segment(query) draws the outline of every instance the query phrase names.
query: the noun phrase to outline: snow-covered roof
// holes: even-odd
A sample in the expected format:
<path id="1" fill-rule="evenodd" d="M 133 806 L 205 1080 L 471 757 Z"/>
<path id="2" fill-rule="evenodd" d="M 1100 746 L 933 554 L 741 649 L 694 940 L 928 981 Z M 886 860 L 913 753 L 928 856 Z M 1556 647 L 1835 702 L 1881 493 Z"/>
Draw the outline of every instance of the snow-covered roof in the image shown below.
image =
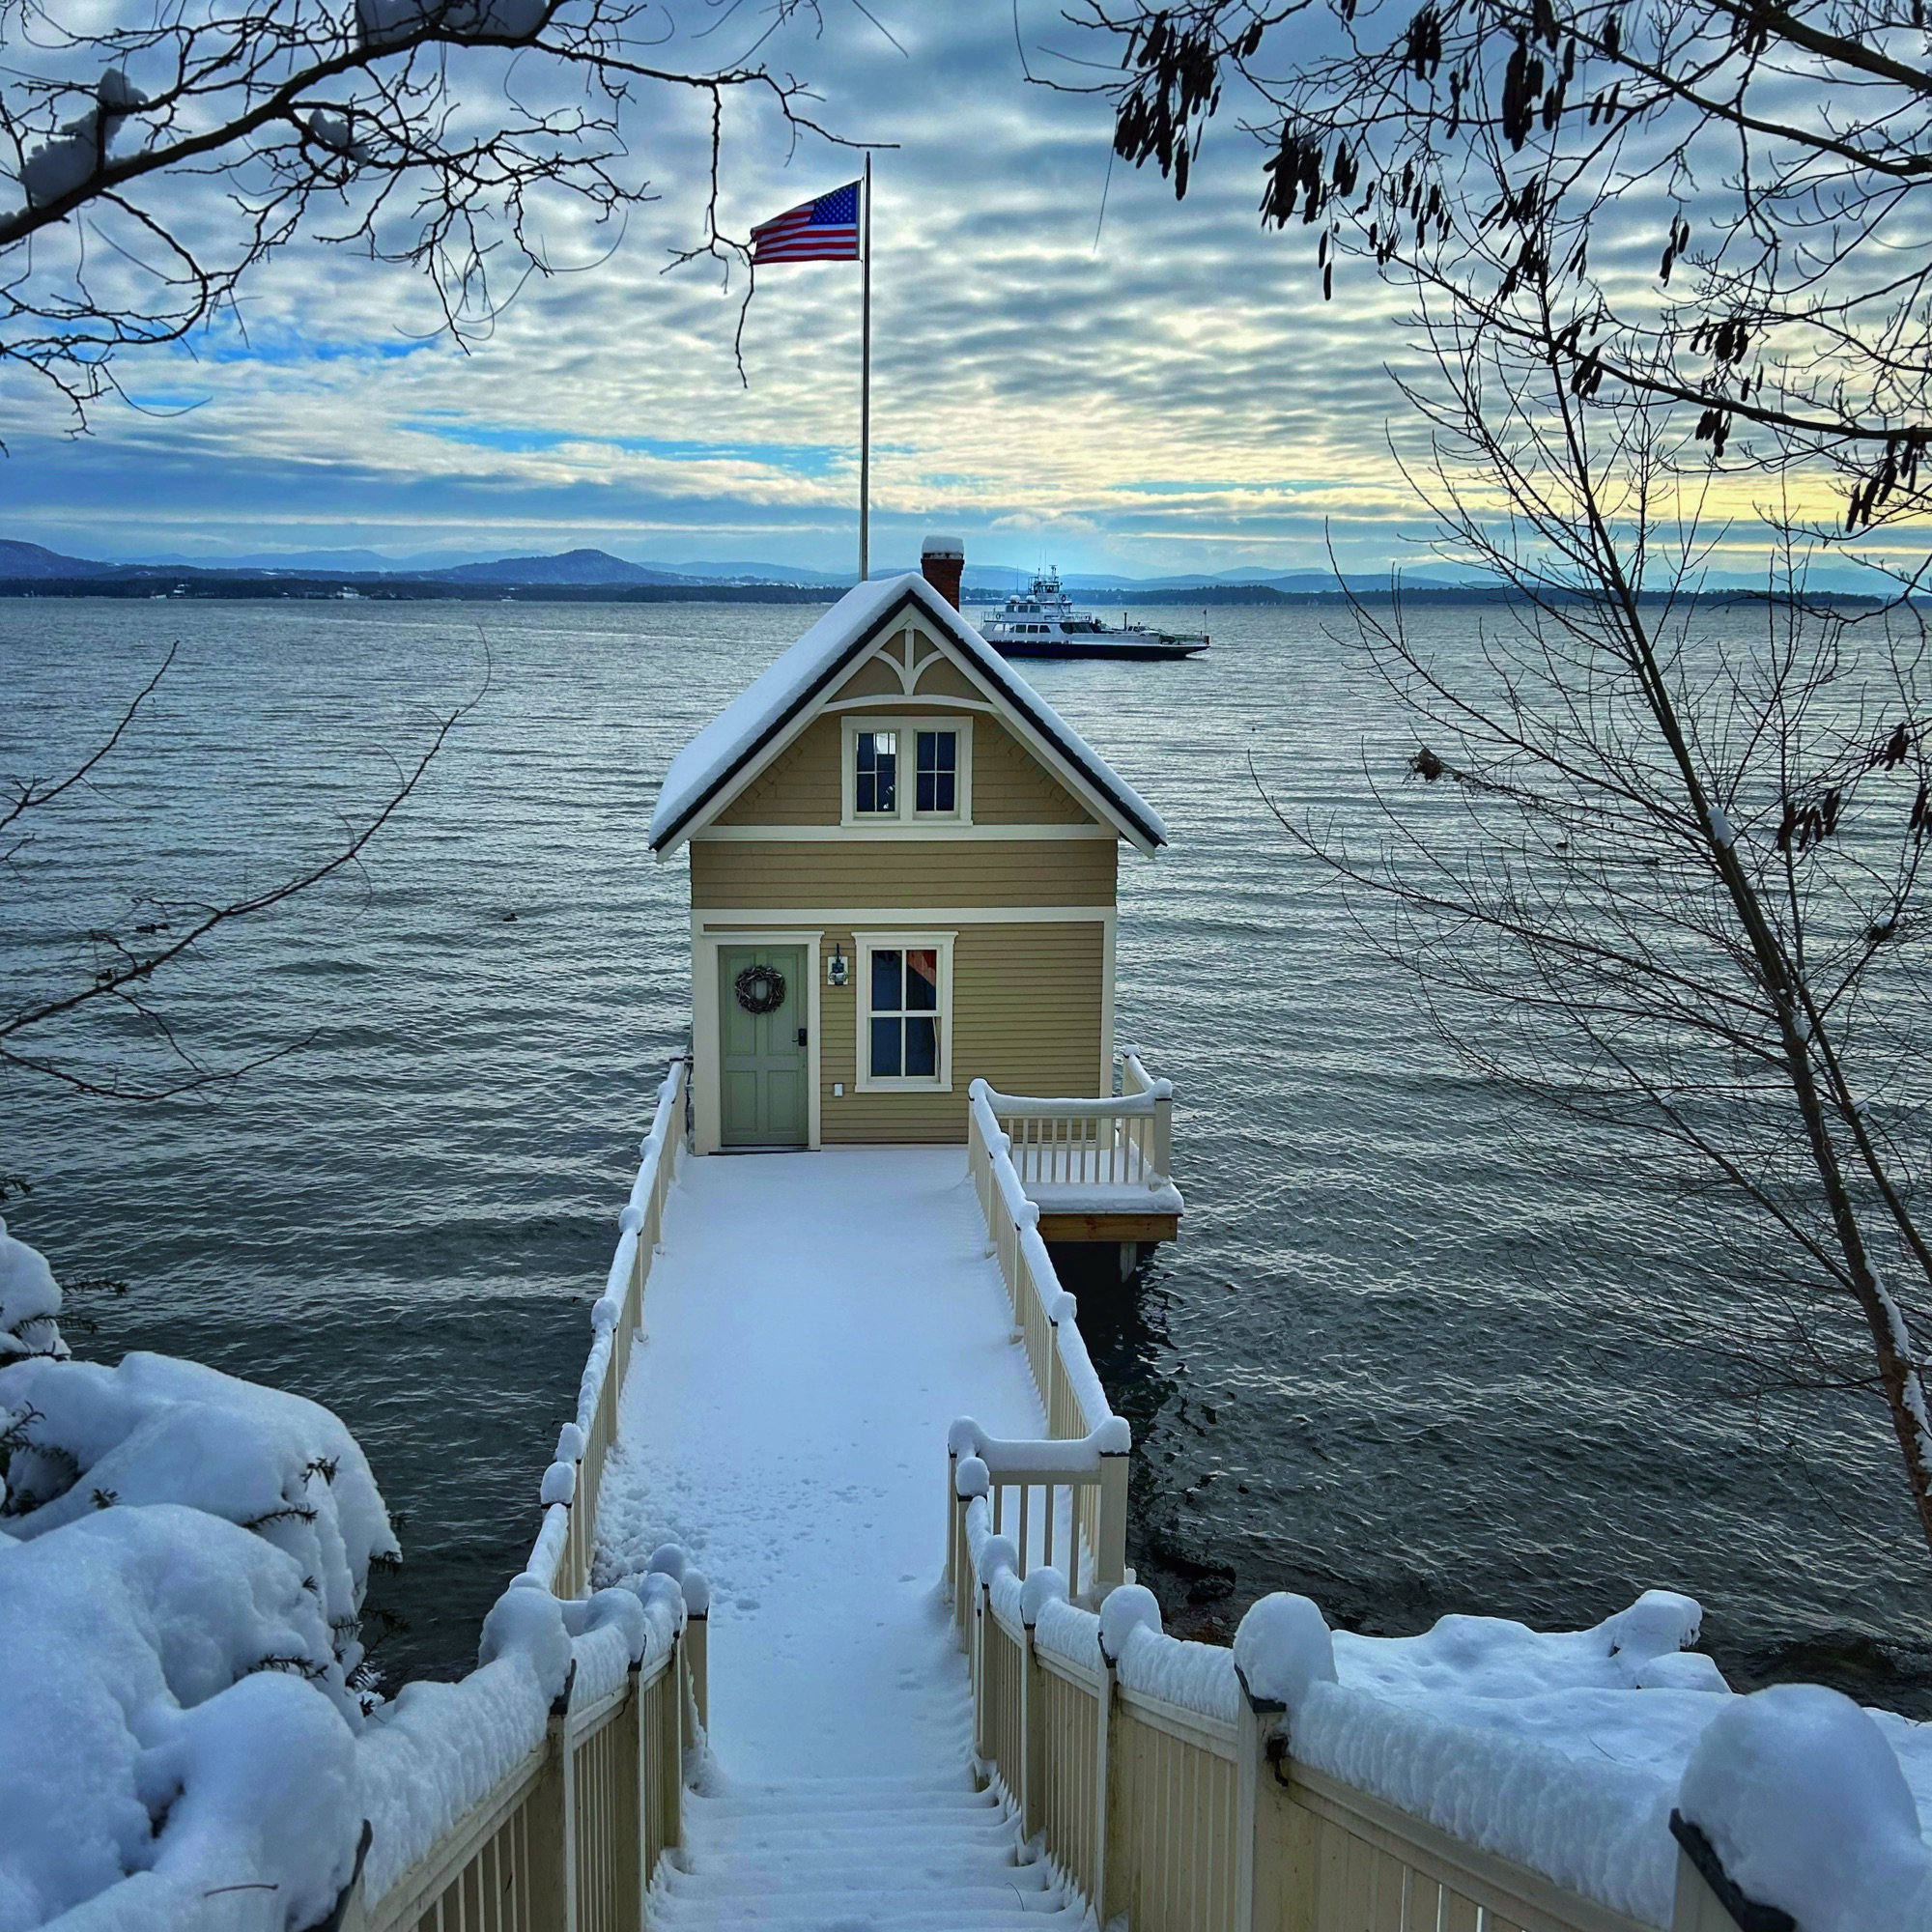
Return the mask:
<path id="1" fill-rule="evenodd" d="M 858 583 L 690 741 L 672 761 L 660 791 L 650 830 L 650 844 L 660 854 L 674 848 L 706 811 L 833 684 L 864 659 L 912 605 L 929 627 L 945 638 L 1008 707 L 1026 735 L 1093 794 L 1093 802 L 1129 841 L 1149 853 L 1168 839 L 1162 819 L 919 573 L 910 574 Z"/>

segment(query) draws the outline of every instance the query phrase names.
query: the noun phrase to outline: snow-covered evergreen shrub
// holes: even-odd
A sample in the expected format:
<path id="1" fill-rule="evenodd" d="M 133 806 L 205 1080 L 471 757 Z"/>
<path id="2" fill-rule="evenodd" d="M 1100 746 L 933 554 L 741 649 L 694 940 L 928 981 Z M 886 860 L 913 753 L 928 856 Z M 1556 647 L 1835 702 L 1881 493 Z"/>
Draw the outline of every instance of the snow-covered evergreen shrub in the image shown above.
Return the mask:
<path id="1" fill-rule="evenodd" d="M 249 1922 L 281 1928 L 308 1927 L 327 1914 L 351 1873 L 362 1817 L 355 1764 L 356 1699 L 347 1687 L 322 1604 L 298 1560 L 211 1513 L 165 1504 L 95 1511 L 31 1542 L 0 1548 L 0 1932 L 21 1932 L 114 1889 L 89 1922 L 119 1929 L 209 1925 L 211 1889 L 235 1886 L 269 1906 Z"/>
<path id="2" fill-rule="evenodd" d="M 0 1453 L 6 1454 L 0 1530 L 28 1541 L 114 1506 L 185 1505 L 240 1526 L 291 1556 L 324 1612 L 342 1668 L 353 1672 L 362 1656 L 355 1631 L 372 1562 L 396 1557 L 398 1545 L 365 1458 L 346 1427 L 322 1405 L 173 1357 L 134 1351 L 115 1367 L 41 1356 L 0 1366 Z"/>
<path id="3" fill-rule="evenodd" d="M 56 1321 L 62 1306 L 62 1293 L 46 1260 L 37 1251 L 7 1233 L 5 1220 L 0 1218 L 0 1361 L 26 1356 L 67 1356 L 68 1350 Z"/>

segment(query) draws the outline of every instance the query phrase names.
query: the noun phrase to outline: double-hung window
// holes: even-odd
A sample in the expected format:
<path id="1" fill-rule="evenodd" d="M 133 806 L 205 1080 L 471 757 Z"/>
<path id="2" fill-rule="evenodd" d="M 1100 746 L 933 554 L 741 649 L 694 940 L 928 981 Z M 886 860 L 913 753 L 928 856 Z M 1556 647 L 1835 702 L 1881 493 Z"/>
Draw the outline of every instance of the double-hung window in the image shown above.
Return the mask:
<path id="1" fill-rule="evenodd" d="M 916 766 L 915 813 L 955 814 L 957 808 L 957 731 L 950 729 L 920 729 L 915 732 L 917 761 Z"/>
<path id="2" fill-rule="evenodd" d="M 908 829 L 925 824 L 971 824 L 970 718 L 847 719 L 845 730 L 845 823 Z"/>
<path id="3" fill-rule="evenodd" d="M 898 815 L 897 785 L 897 731 L 889 730 L 861 730 L 857 735 L 854 780 L 854 811 L 864 815 Z"/>
<path id="4" fill-rule="evenodd" d="M 950 938 L 936 935 L 883 935 L 863 942 L 866 1011 L 863 1016 L 861 1086 L 865 1088 L 921 1088 L 943 1091 L 949 1088 Z"/>

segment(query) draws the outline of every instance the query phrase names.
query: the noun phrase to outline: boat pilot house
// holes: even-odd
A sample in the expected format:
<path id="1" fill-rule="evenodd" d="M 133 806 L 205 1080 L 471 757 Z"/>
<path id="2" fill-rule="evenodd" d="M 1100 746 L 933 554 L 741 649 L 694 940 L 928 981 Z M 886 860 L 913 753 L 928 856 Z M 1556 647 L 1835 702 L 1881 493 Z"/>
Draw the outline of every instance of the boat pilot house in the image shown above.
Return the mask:
<path id="1" fill-rule="evenodd" d="M 698 1151 L 966 1140 L 969 1088 L 978 1079 L 1007 1096 L 1113 1095 L 1117 854 L 1122 840 L 1150 856 L 1166 840 L 1161 819 L 962 618 L 956 607 L 962 551 L 928 543 L 923 573 L 859 584 L 687 745 L 667 773 L 649 836 L 660 860 L 690 846 L 696 1145 Z"/>

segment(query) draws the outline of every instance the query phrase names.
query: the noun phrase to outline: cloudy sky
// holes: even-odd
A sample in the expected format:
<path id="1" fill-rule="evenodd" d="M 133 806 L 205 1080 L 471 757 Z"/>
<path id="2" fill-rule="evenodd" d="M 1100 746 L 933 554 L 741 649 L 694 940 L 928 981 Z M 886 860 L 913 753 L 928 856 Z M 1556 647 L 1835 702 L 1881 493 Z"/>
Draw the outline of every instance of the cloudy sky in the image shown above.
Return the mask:
<path id="1" fill-rule="evenodd" d="M 826 3 L 822 32 L 765 48 L 763 57 L 810 79 L 828 127 L 879 143 L 874 289 L 874 560 L 910 560 L 925 529 L 962 533 L 974 559 L 1136 574 L 1321 565 L 1327 532 L 1350 567 L 1379 567 L 1427 528 L 1389 457 L 1388 435 L 1413 436 L 1383 367 L 1403 351 L 1396 300 L 1360 273 L 1324 306 L 1307 242 L 1260 232 L 1258 153 L 1229 117 L 1210 134 L 1206 165 L 1183 207 L 1156 177 L 1109 166 L 1106 105 L 1028 83 L 1025 71 L 1079 81 L 1098 47 L 1065 25 L 1057 4 Z M 435 336 L 434 303 L 421 278 L 313 244 L 288 250 L 249 284 L 243 328 L 225 324 L 193 346 L 127 360 L 122 377 L 140 408 L 104 406 L 79 442 L 42 434 L 32 413 L 13 417 L 0 480 L 0 530 L 87 555 L 197 555 L 370 545 L 395 556 L 600 547 L 638 560 L 763 559 L 827 569 L 851 567 L 857 476 L 858 270 L 849 264 L 767 270 L 745 329 L 746 387 L 731 356 L 737 299 L 704 265 L 664 272 L 671 251 L 698 236 L 706 152 L 697 103 L 652 96 L 631 129 L 663 199 L 633 216 L 615 252 L 570 211 L 551 210 L 545 245 L 575 271 L 530 286 L 469 355 Z M 747 106 L 727 123 L 722 226 L 734 233 L 854 176 L 854 157 Z M 756 15 L 702 9 L 711 59 L 753 37 Z"/>

